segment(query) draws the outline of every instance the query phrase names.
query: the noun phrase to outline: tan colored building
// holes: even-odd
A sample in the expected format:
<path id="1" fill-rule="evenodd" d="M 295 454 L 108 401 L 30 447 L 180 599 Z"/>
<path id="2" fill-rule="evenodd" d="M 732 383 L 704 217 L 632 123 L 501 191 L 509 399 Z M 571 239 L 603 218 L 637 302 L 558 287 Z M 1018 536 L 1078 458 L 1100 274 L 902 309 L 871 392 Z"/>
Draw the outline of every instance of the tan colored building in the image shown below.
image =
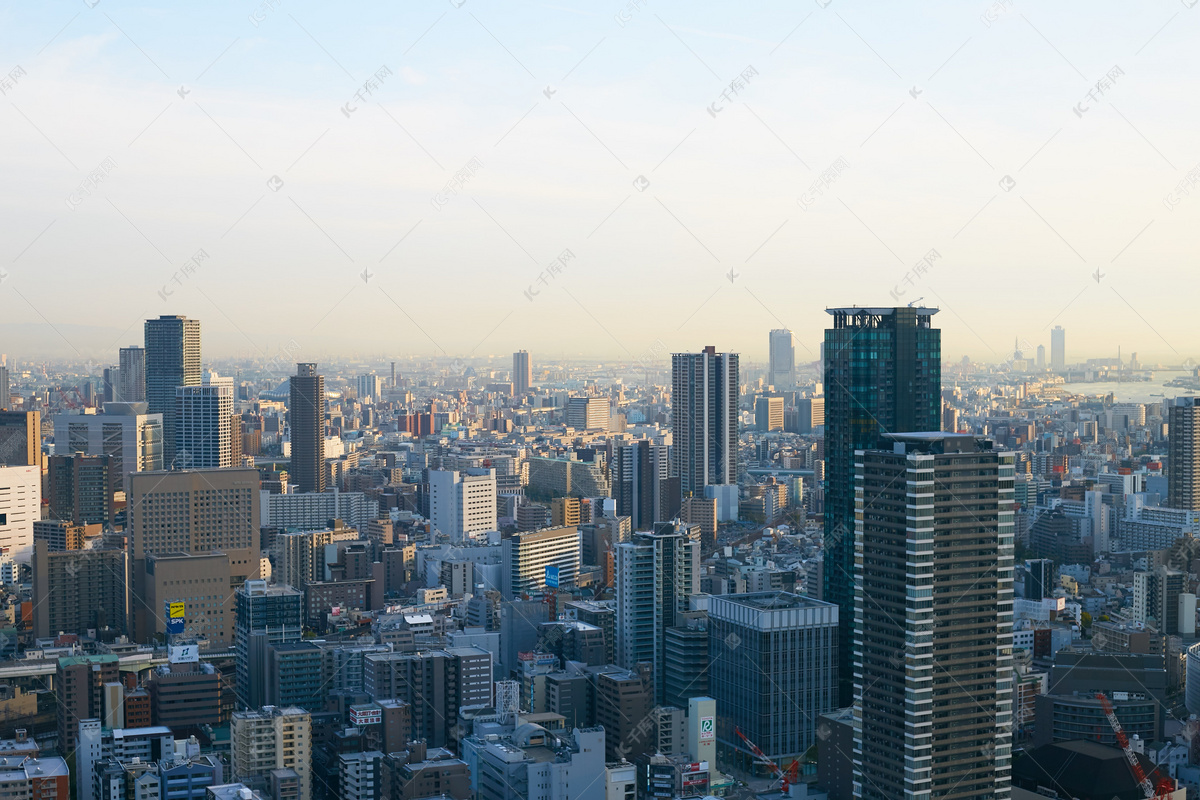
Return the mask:
<path id="1" fill-rule="evenodd" d="M 680 514 L 681 520 L 685 523 L 699 526 L 702 550 L 707 552 L 715 547 L 718 523 L 717 518 L 717 499 L 713 498 L 688 497 L 683 499 Z"/>
<path id="2" fill-rule="evenodd" d="M 266 706 L 259 710 L 232 713 L 230 725 L 230 750 L 232 779 L 253 786 L 265 788 L 269 783 L 271 772 L 277 770 L 293 770 L 300 778 L 297 800 L 311 800 L 311 714 L 303 709 L 294 707 L 284 708 Z"/>
<path id="3" fill-rule="evenodd" d="M 23 412 L 11 411 L 0 411 L 0 465 L 15 466 L 41 466 L 42 462 L 40 443 L 40 412 L 36 411 Z M 5 405 L 9 398 L 0 398 Z"/>
<path id="4" fill-rule="evenodd" d="M 184 636 L 209 641 L 209 649 L 221 650 L 232 647 L 234 642 L 235 608 L 230 560 L 222 551 L 202 554 L 175 553 L 149 556 L 142 563 L 146 603 L 142 611 L 147 626 L 139 631 L 139 638 L 144 641 L 166 634 L 170 603 L 184 603 Z"/>
<path id="5" fill-rule="evenodd" d="M 112 549 L 81 550 L 52 552 L 45 540 L 36 538 L 31 562 L 33 574 L 33 630 L 35 637 L 43 638 L 62 633 L 85 635 L 89 629 L 111 628 L 122 634 L 128 633 L 128 595 L 127 591 L 128 555 L 124 550 Z"/>
<path id="6" fill-rule="evenodd" d="M 581 503 L 579 498 L 566 497 L 551 500 L 551 523 L 552 527 L 578 526 L 581 521 Z"/>
<path id="7" fill-rule="evenodd" d="M 160 605 L 149 605 L 141 600 L 147 596 L 143 580 L 146 575 L 145 559 L 150 555 L 209 554 L 217 551 L 227 557 L 229 575 L 221 598 L 227 597 L 246 580 L 258 579 L 260 575 L 260 525 L 259 474 L 252 468 L 140 472 L 130 475 L 128 502 L 128 534 L 133 561 L 134 583 L 134 633 L 138 641 L 145 641 L 162 622 L 147 619 L 149 607 L 161 613 Z M 211 592 L 196 592 L 205 596 Z"/>

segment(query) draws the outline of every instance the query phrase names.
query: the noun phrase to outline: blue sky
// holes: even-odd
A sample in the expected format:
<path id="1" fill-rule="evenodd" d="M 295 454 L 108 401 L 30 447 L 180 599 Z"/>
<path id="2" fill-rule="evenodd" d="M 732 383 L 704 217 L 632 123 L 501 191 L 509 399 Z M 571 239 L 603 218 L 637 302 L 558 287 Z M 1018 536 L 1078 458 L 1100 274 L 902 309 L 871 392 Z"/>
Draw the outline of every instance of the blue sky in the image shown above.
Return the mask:
<path id="1" fill-rule="evenodd" d="M 1137 350 L 1143 361 L 1200 357 L 1192 311 L 1200 190 L 1186 176 L 1197 165 L 1197 63 L 1185 57 L 1200 25 L 1200 10 L 1178 0 L 1125 4 L 774 2 L 754 4 L 628 2 L 498 4 L 474 0 L 401 4 L 215 3 L 159 7 L 104 0 L 6 6 L 0 13 L 0 75 L 15 72 L 1 96 L 0 348 L 14 356 L 73 356 L 112 362 L 118 346 L 138 341 L 143 317 L 177 312 L 202 318 L 208 355 L 272 354 L 292 340 L 312 359 L 331 353 L 487 355 L 525 347 L 535 352 L 635 358 L 652 348 L 691 349 L 709 344 L 763 358 L 768 330 L 785 324 L 796 331 L 800 359 L 816 349 L 828 305 L 923 302 L 939 306 L 946 355 L 1003 360 L 1015 338 L 1048 345 L 1052 325 L 1067 327 L 1071 359 Z"/>

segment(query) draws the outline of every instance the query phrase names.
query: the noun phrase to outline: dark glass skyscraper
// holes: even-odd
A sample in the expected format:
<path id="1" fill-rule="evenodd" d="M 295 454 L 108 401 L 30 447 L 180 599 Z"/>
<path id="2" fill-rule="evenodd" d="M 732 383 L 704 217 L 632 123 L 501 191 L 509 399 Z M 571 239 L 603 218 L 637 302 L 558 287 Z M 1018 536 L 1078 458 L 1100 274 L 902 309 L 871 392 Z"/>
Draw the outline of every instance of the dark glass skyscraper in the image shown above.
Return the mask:
<path id="1" fill-rule="evenodd" d="M 164 468 L 187 468 L 189 464 L 176 462 L 176 389 L 180 386 L 200 385 L 201 379 L 201 344 L 200 321 L 176 315 L 164 315 L 156 319 L 147 320 L 144 326 L 145 348 L 144 358 L 145 374 L 145 397 L 151 414 L 162 414 Z"/>
<path id="2" fill-rule="evenodd" d="M 324 438 L 325 403 L 324 380 L 316 371 L 316 363 L 297 363 L 297 375 L 290 377 L 290 397 L 289 411 L 291 443 L 291 471 L 300 492 L 323 492 L 325 488 Z"/>
<path id="3" fill-rule="evenodd" d="M 824 600 L 839 605 L 839 705 L 844 708 L 853 702 L 854 580 L 854 541 L 855 519 L 854 468 L 855 451 L 885 446 L 880 437 L 884 433 L 940 430 L 940 332 L 930 322 L 937 309 L 917 307 L 877 308 L 828 308 L 834 326 L 826 330 L 824 353 L 825 423 Z"/>

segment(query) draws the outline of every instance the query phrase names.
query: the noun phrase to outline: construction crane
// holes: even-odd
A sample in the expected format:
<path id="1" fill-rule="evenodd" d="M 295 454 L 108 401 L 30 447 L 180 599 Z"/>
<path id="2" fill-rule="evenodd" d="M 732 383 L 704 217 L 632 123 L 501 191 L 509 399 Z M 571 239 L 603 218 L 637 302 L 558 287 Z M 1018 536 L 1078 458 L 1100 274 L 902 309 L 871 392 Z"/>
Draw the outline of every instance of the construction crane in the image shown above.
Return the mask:
<path id="1" fill-rule="evenodd" d="M 1166 777 L 1161 777 L 1156 786 L 1151 780 L 1141 765 L 1136 756 L 1108 698 L 1102 691 L 1094 695 L 1101 703 L 1103 710 L 1136 780 L 1142 789 L 1144 797 L 1150 800 L 1157 798 L 1169 798 L 1175 787 L 1173 781 Z"/>
<path id="2" fill-rule="evenodd" d="M 764 753 L 761 749 L 735 726 L 735 733 L 747 746 L 758 761 L 769 768 L 774 778 L 781 780 L 781 792 L 786 795 L 790 785 L 798 782 L 799 759 L 794 760 L 786 772 Z"/>

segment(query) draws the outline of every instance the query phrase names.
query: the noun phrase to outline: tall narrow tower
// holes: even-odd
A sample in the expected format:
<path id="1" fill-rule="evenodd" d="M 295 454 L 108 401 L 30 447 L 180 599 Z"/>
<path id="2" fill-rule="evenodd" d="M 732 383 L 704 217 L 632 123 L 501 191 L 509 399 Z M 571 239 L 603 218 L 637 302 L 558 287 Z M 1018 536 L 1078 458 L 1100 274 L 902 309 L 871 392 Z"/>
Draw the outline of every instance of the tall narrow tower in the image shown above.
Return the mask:
<path id="1" fill-rule="evenodd" d="M 525 349 L 513 353 L 513 393 L 519 396 L 524 394 L 530 390 L 532 383 L 532 375 L 530 355 Z"/>
<path id="2" fill-rule="evenodd" d="M 853 574 L 855 517 L 853 473 L 855 451 L 879 447 L 881 434 L 908 431 L 933 431 L 941 428 L 940 387 L 940 331 L 930 324 L 937 309 L 918 307 L 874 308 L 827 308 L 834 319 L 833 327 L 825 331 L 825 464 L 826 486 L 824 520 L 824 600 L 839 605 L 839 705 L 844 708 L 852 703 L 852 647 L 855 619 Z"/>
<path id="3" fill-rule="evenodd" d="M 854 634 L 854 797 L 864 800 L 893 800 L 897 798 L 1008 798 L 1010 794 L 1012 694 L 1013 455 L 994 451 L 991 442 L 971 435 L 931 432 L 884 435 L 885 448 L 858 451 L 856 474 L 858 524 L 855 541 L 856 624 Z"/>
<path id="4" fill-rule="evenodd" d="M 704 496 L 705 486 L 737 484 L 739 357 L 737 353 L 717 353 L 714 346 L 709 346 L 699 353 L 676 353 L 672 355 L 672 474 L 679 477 L 682 495 Z"/>
<path id="5" fill-rule="evenodd" d="M 324 437 L 325 402 L 324 379 L 317 372 L 316 363 L 298 363 L 296 375 L 291 377 L 289 412 L 291 439 L 291 473 L 301 492 L 325 492 Z"/>
<path id="6" fill-rule="evenodd" d="M 178 386 L 197 386 L 201 380 L 201 344 L 200 321 L 177 315 L 165 315 L 145 322 L 145 396 L 151 414 L 162 414 L 164 466 L 170 468 L 179 466 L 176 462 L 176 396 Z"/>

